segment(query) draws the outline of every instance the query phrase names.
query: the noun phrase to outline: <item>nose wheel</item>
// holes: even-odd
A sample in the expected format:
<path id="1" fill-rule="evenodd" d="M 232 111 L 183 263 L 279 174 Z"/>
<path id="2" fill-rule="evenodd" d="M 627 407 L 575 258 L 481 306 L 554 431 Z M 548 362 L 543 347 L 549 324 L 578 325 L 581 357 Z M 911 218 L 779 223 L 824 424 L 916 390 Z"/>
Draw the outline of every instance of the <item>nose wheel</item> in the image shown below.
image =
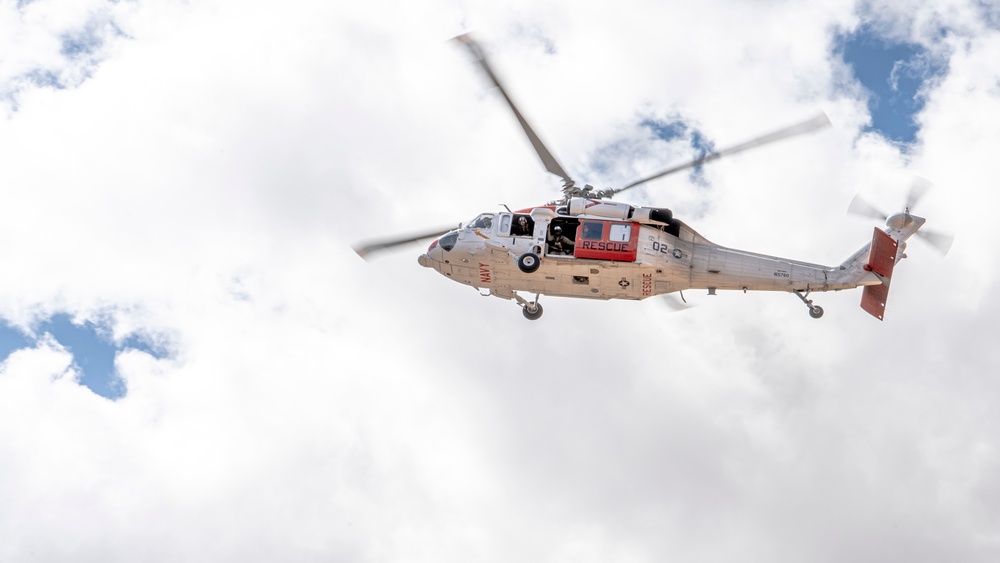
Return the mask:
<path id="1" fill-rule="evenodd" d="M 529 320 L 537 320 L 542 316 L 543 310 L 542 306 L 537 302 L 541 294 L 536 294 L 535 300 L 529 302 L 514 291 L 513 296 L 522 308 L 522 313 L 525 318 Z"/>
<path id="2" fill-rule="evenodd" d="M 522 313 L 525 318 L 529 320 L 536 320 L 540 318 L 543 312 L 543 307 L 539 304 L 536 303 L 527 305 L 522 308 Z"/>
<path id="3" fill-rule="evenodd" d="M 814 305 L 812 300 L 808 299 L 809 291 L 803 292 L 796 290 L 793 292 L 805 303 L 809 310 L 809 316 L 817 320 L 823 316 L 824 312 L 823 308 L 817 305 Z"/>

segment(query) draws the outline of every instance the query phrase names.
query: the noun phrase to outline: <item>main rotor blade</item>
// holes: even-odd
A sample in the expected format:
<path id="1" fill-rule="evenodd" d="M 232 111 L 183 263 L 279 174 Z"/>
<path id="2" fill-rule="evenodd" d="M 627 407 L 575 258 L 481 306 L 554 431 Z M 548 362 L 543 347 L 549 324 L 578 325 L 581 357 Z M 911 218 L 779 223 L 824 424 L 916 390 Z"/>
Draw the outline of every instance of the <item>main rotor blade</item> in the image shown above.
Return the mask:
<path id="1" fill-rule="evenodd" d="M 389 249 L 398 246 L 426 239 L 437 237 L 455 228 L 456 227 L 447 227 L 417 234 L 390 239 L 374 241 L 353 246 L 352 249 L 363 259 L 367 260 L 370 255 L 377 251 Z"/>
<path id="2" fill-rule="evenodd" d="M 912 211 L 921 198 L 934 186 L 931 182 L 919 176 L 914 176 L 910 191 L 907 198 L 906 207 L 907 210 Z"/>
<path id="3" fill-rule="evenodd" d="M 849 206 L 848 211 L 850 213 L 879 219 L 885 221 L 889 216 L 866 201 L 858 194 L 853 199 Z"/>
<path id="4" fill-rule="evenodd" d="M 672 310 L 672 312 L 679 312 L 696 306 L 688 303 L 681 297 L 679 297 L 673 293 L 664 294 L 660 302 L 664 304 Z"/>
<path id="5" fill-rule="evenodd" d="M 820 114 L 808 120 L 770 133 L 720 151 L 714 152 L 686 163 L 675 166 L 611 191 L 612 194 L 616 194 L 653 180 L 681 171 L 695 167 L 699 165 L 754 148 L 813 131 L 831 125 L 830 121 L 825 114 Z"/>
<path id="6" fill-rule="evenodd" d="M 514 114 L 539 157 L 547 171 L 562 178 L 566 185 L 572 185 L 573 182 L 541 140 L 518 109 L 512 100 L 487 61 L 485 54 L 480 45 L 473 40 L 469 33 L 453 38 L 467 47 L 485 72 L 492 83 L 500 92 Z"/>
<path id="7" fill-rule="evenodd" d="M 936 231 L 930 231 L 922 229 L 916 232 L 917 235 L 922 238 L 943 255 L 947 255 L 954 241 L 954 235 L 941 233 Z"/>

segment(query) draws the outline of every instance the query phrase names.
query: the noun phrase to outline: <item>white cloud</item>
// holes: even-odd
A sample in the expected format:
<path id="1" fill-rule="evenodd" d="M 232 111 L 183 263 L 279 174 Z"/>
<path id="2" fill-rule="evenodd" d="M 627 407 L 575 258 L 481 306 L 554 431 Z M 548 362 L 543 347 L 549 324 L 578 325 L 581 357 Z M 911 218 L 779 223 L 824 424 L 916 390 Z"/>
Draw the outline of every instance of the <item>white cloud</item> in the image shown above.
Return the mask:
<path id="1" fill-rule="evenodd" d="M 18 108 L 21 92 L 39 87 L 60 89 L 76 87 L 83 83 L 100 63 L 108 57 L 114 46 L 126 33 L 120 21 L 133 11 L 131 3 L 110 2 L 106 0 L 77 0 L 65 1 L 35 0 L 31 1 L 8 1 L 0 4 L 0 51 L 4 52 L 0 60 L 0 101 L 7 113 Z"/>
<path id="2" fill-rule="evenodd" d="M 833 33 L 859 23 L 852 4 L 715 1 L 680 7 L 635 1 L 608 7 L 529 2 L 272 4 L 218 0 L 194 5 L 123 3 L 113 13 L 129 37 L 115 40 L 89 79 L 62 90 L 26 86 L 0 131 L 4 204 L 0 209 L 0 314 L 19 323 L 60 309 L 81 315 L 114 314 L 117 328 L 170 335 L 173 355 L 159 360 L 135 350 L 116 359 L 130 392 L 112 403 L 75 384 L 68 354 L 51 345 L 17 352 L 0 369 L 0 534 L 0 560 L 259 559 L 409 561 L 488 560 L 713 560 L 755 558 L 779 561 L 996 560 L 998 493 L 996 354 L 990 340 L 996 273 L 991 151 L 997 105 L 996 32 L 974 21 L 972 4 L 958 4 L 947 77 L 928 95 L 918 149 L 912 157 L 859 132 L 868 118 L 863 100 L 828 51 Z M 836 264 L 868 239 L 873 225 L 842 213 L 858 190 L 888 209 L 902 201 L 913 172 L 939 186 L 921 205 L 931 224 L 960 231 L 947 260 L 914 241 L 897 271 L 884 324 L 860 311 L 858 291 L 814 296 L 827 315 L 815 322 L 792 295 L 685 295 L 700 307 L 674 316 L 657 304 L 543 299 L 546 316 L 529 324 L 510 303 L 482 298 L 415 265 L 419 246 L 364 265 L 348 247 L 355 240 L 456 222 L 502 203 L 521 208 L 553 197 L 559 182 L 545 174 L 519 129 L 469 58 L 446 38 L 475 28 L 524 111 L 575 179 L 595 183 L 623 177 L 633 162 L 616 162 L 607 179 L 586 177 L 594 155 L 623 138 L 630 143 L 641 118 L 682 112 L 722 147 L 826 110 L 836 125 L 830 130 L 706 167 L 707 191 L 679 176 L 649 185 L 634 197 L 669 207 L 720 244 Z M 2 17 L 27 22 L 29 9 L 54 13 L 45 25 L 17 24 L 26 48 L 0 65 L 7 78 L 36 63 L 55 65 L 53 36 L 84 25 L 102 2 L 60 10 L 40 0 L 18 11 L 5 2 Z M 657 146 L 636 157 L 651 169 L 674 162 Z M 928 2 L 916 15 L 953 13 Z M 910 21 L 911 15 L 895 9 L 882 17 Z"/>

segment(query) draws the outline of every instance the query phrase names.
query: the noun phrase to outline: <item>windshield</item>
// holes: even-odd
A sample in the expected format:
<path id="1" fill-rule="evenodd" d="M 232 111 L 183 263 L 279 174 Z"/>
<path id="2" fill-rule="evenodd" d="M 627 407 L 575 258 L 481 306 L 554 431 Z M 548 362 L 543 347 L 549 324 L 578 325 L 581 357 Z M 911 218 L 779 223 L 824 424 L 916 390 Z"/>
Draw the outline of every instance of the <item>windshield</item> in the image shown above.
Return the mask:
<path id="1" fill-rule="evenodd" d="M 491 229 L 493 225 L 494 214 L 490 213 L 482 213 L 468 223 L 467 228 L 472 229 Z"/>

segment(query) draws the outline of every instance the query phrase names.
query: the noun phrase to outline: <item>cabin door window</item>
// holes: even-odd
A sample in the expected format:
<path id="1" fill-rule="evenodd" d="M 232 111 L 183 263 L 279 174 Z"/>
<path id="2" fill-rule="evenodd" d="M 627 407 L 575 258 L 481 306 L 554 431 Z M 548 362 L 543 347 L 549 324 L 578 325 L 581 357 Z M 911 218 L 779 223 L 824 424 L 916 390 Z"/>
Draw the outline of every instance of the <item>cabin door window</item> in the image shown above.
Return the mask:
<path id="1" fill-rule="evenodd" d="M 629 242 L 631 237 L 632 225 L 630 224 L 611 224 L 610 229 L 609 240 L 613 242 Z"/>
<path id="2" fill-rule="evenodd" d="M 512 214 L 508 213 L 501 214 L 500 222 L 499 235 L 502 236 L 509 236 L 511 231 Z"/>

